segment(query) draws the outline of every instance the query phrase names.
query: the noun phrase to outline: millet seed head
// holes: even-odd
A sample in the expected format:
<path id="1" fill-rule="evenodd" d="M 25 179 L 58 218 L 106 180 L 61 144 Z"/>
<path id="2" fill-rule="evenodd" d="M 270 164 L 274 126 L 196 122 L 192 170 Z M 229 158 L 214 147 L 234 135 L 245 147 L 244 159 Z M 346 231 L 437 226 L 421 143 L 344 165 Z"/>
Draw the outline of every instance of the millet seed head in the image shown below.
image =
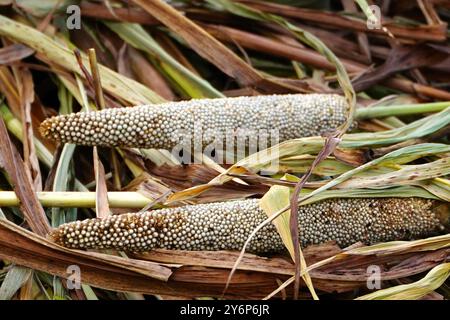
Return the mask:
<path id="1" fill-rule="evenodd" d="M 288 94 L 286 95 L 274 95 L 209 99 L 195 99 L 188 101 L 172 102 L 155 105 L 147 105 L 128 108 L 118 108 L 56 116 L 45 120 L 40 127 L 41 134 L 45 137 L 56 141 L 86 145 L 172 149 L 175 145 L 186 144 L 193 146 L 200 143 L 203 147 L 217 140 L 225 141 L 225 135 L 231 135 L 233 139 L 240 134 L 260 135 L 266 132 L 269 136 L 268 141 L 270 146 L 270 134 L 278 134 L 278 143 L 289 139 L 319 135 L 333 130 L 345 122 L 347 111 L 345 98 L 332 94 Z"/>
<path id="2" fill-rule="evenodd" d="M 150 211 L 142 213 L 133 213 L 111 216 L 105 219 L 91 219 L 64 224 L 52 232 L 49 236 L 56 243 L 71 248 L 91 248 L 102 249 L 111 248 L 133 252 L 146 251 L 156 248 L 191 250 L 240 250 L 250 234 L 267 216 L 260 208 L 258 199 L 245 200 L 192 205 Z M 434 234 L 442 231 L 449 218 L 448 205 L 445 214 L 436 212 L 439 202 L 417 198 L 363 198 L 361 199 L 331 199 L 299 207 L 299 232 L 302 247 L 334 240 L 339 246 L 344 247 L 359 241 L 366 244 L 396 240 L 410 240 Z M 280 237 L 273 224 L 269 224 L 260 230 L 250 243 L 248 251 L 261 254 L 285 251 Z"/>

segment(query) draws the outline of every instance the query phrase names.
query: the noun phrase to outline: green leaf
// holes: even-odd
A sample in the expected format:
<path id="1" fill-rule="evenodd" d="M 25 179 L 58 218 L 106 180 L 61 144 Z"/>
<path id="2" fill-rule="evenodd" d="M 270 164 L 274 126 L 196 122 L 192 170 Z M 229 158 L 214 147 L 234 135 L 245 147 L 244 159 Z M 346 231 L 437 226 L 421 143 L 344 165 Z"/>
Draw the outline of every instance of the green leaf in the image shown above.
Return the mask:
<path id="1" fill-rule="evenodd" d="M 57 167 L 55 174 L 54 182 L 53 187 L 53 191 L 66 191 L 67 189 L 70 174 L 69 173 L 69 168 L 73 155 L 76 145 L 72 144 L 65 144 L 62 151 Z M 57 227 L 62 224 L 66 222 L 65 219 L 64 211 L 61 212 L 61 208 L 52 208 L 52 227 Z"/>

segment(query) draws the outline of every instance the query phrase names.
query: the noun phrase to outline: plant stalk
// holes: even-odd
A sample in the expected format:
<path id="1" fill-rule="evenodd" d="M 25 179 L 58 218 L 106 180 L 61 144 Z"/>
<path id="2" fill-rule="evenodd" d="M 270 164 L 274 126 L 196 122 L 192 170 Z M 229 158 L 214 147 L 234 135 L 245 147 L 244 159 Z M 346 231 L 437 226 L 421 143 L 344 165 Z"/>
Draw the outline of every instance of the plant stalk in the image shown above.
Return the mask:
<path id="1" fill-rule="evenodd" d="M 96 202 L 96 192 L 79 192 L 63 191 L 61 192 L 37 192 L 38 201 L 45 207 L 52 207 L 71 208 L 75 207 L 80 208 L 95 208 Z M 111 207 L 118 208 L 138 208 L 140 209 L 153 202 L 155 199 L 148 198 L 137 192 L 108 192 L 108 201 Z M 14 207 L 19 206 L 20 202 L 14 191 L 0 191 L 0 207 Z"/>
<path id="2" fill-rule="evenodd" d="M 356 111 L 356 119 L 360 120 L 364 119 L 377 118 L 392 116 L 397 116 L 419 114 L 426 113 L 439 112 L 445 109 L 450 106 L 450 101 L 446 101 L 442 102 L 438 102 L 418 104 L 409 104 L 399 105 L 385 106 L 381 106 L 362 108 L 358 108 Z"/>

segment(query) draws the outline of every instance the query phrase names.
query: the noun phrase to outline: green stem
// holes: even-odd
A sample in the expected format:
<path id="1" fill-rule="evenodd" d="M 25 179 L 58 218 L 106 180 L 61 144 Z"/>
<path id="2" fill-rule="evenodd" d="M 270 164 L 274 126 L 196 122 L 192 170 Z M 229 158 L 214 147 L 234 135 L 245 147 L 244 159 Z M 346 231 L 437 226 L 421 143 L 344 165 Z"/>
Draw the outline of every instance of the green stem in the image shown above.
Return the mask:
<path id="1" fill-rule="evenodd" d="M 0 105 L 0 114 L 4 120 L 8 130 L 17 138 L 22 141 L 23 139 L 23 130 L 21 122 L 17 119 L 14 116 L 5 104 Z M 47 167 L 51 167 L 53 162 L 53 156 L 38 139 L 34 139 L 34 141 L 38 157 Z"/>
<path id="2" fill-rule="evenodd" d="M 442 102 L 438 102 L 418 104 L 409 104 L 399 105 L 385 106 L 381 106 L 362 108 L 358 108 L 356 111 L 356 117 L 358 120 L 374 118 L 378 118 L 392 116 L 396 116 L 418 114 L 435 112 L 439 112 L 445 109 L 450 106 L 450 101 L 446 101 Z"/>
<path id="3" fill-rule="evenodd" d="M 80 208 L 95 208 L 96 198 L 96 192 L 68 192 L 64 191 L 62 192 L 38 192 L 36 193 L 39 200 L 44 207 L 52 207 L 71 208 L 75 207 Z M 146 206 L 154 200 L 143 195 L 137 192 L 108 192 L 108 200 L 111 207 L 116 208 L 138 208 L 140 209 Z M 20 202 L 14 191 L 0 191 L 0 207 L 14 207 L 19 206 Z"/>

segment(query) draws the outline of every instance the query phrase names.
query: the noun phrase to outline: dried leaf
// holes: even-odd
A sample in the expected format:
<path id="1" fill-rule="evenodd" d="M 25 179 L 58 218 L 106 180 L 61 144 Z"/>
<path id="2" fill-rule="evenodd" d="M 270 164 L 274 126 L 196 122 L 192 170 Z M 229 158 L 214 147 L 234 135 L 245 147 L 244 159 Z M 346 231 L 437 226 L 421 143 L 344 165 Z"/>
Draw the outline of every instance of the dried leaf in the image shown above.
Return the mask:
<path id="1" fill-rule="evenodd" d="M 3 119 L 0 119 L 0 142 L 0 162 L 14 185 L 14 189 L 21 202 L 21 207 L 26 219 L 32 230 L 38 234 L 43 235 L 47 234 L 51 229 L 44 211 L 36 196 L 36 194 L 29 176 L 27 175 L 25 166 L 17 150 L 11 142 L 8 135 Z"/>
<path id="2" fill-rule="evenodd" d="M 26 268 L 19 266 L 13 266 L 8 272 L 4 280 L 1 285 L 0 290 L 0 300 L 7 300 L 11 299 L 14 295 L 28 280 L 32 274 L 32 269 Z"/>
<path id="3" fill-rule="evenodd" d="M 93 147 L 94 166 L 96 186 L 96 214 L 98 218 L 104 218 L 109 217 L 110 213 L 107 190 L 105 175 L 105 173 L 103 165 L 98 157 L 97 147 Z"/>
<path id="4" fill-rule="evenodd" d="M 10 64 L 21 60 L 30 56 L 34 54 L 34 50 L 22 44 L 13 44 L 6 47 L 1 48 L 0 51 L 0 65 L 6 64 Z"/>
<path id="5" fill-rule="evenodd" d="M 35 191 L 42 191 L 42 181 L 39 164 L 36 151 L 34 140 L 31 111 L 32 104 L 35 98 L 34 95 L 34 86 L 31 72 L 27 69 L 20 68 L 17 70 L 19 75 L 18 84 L 19 94 L 21 102 L 22 122 L 25 134 L 22 141 L 24 148 L 24 163 L 28 173 L 34 185 Z"/>

